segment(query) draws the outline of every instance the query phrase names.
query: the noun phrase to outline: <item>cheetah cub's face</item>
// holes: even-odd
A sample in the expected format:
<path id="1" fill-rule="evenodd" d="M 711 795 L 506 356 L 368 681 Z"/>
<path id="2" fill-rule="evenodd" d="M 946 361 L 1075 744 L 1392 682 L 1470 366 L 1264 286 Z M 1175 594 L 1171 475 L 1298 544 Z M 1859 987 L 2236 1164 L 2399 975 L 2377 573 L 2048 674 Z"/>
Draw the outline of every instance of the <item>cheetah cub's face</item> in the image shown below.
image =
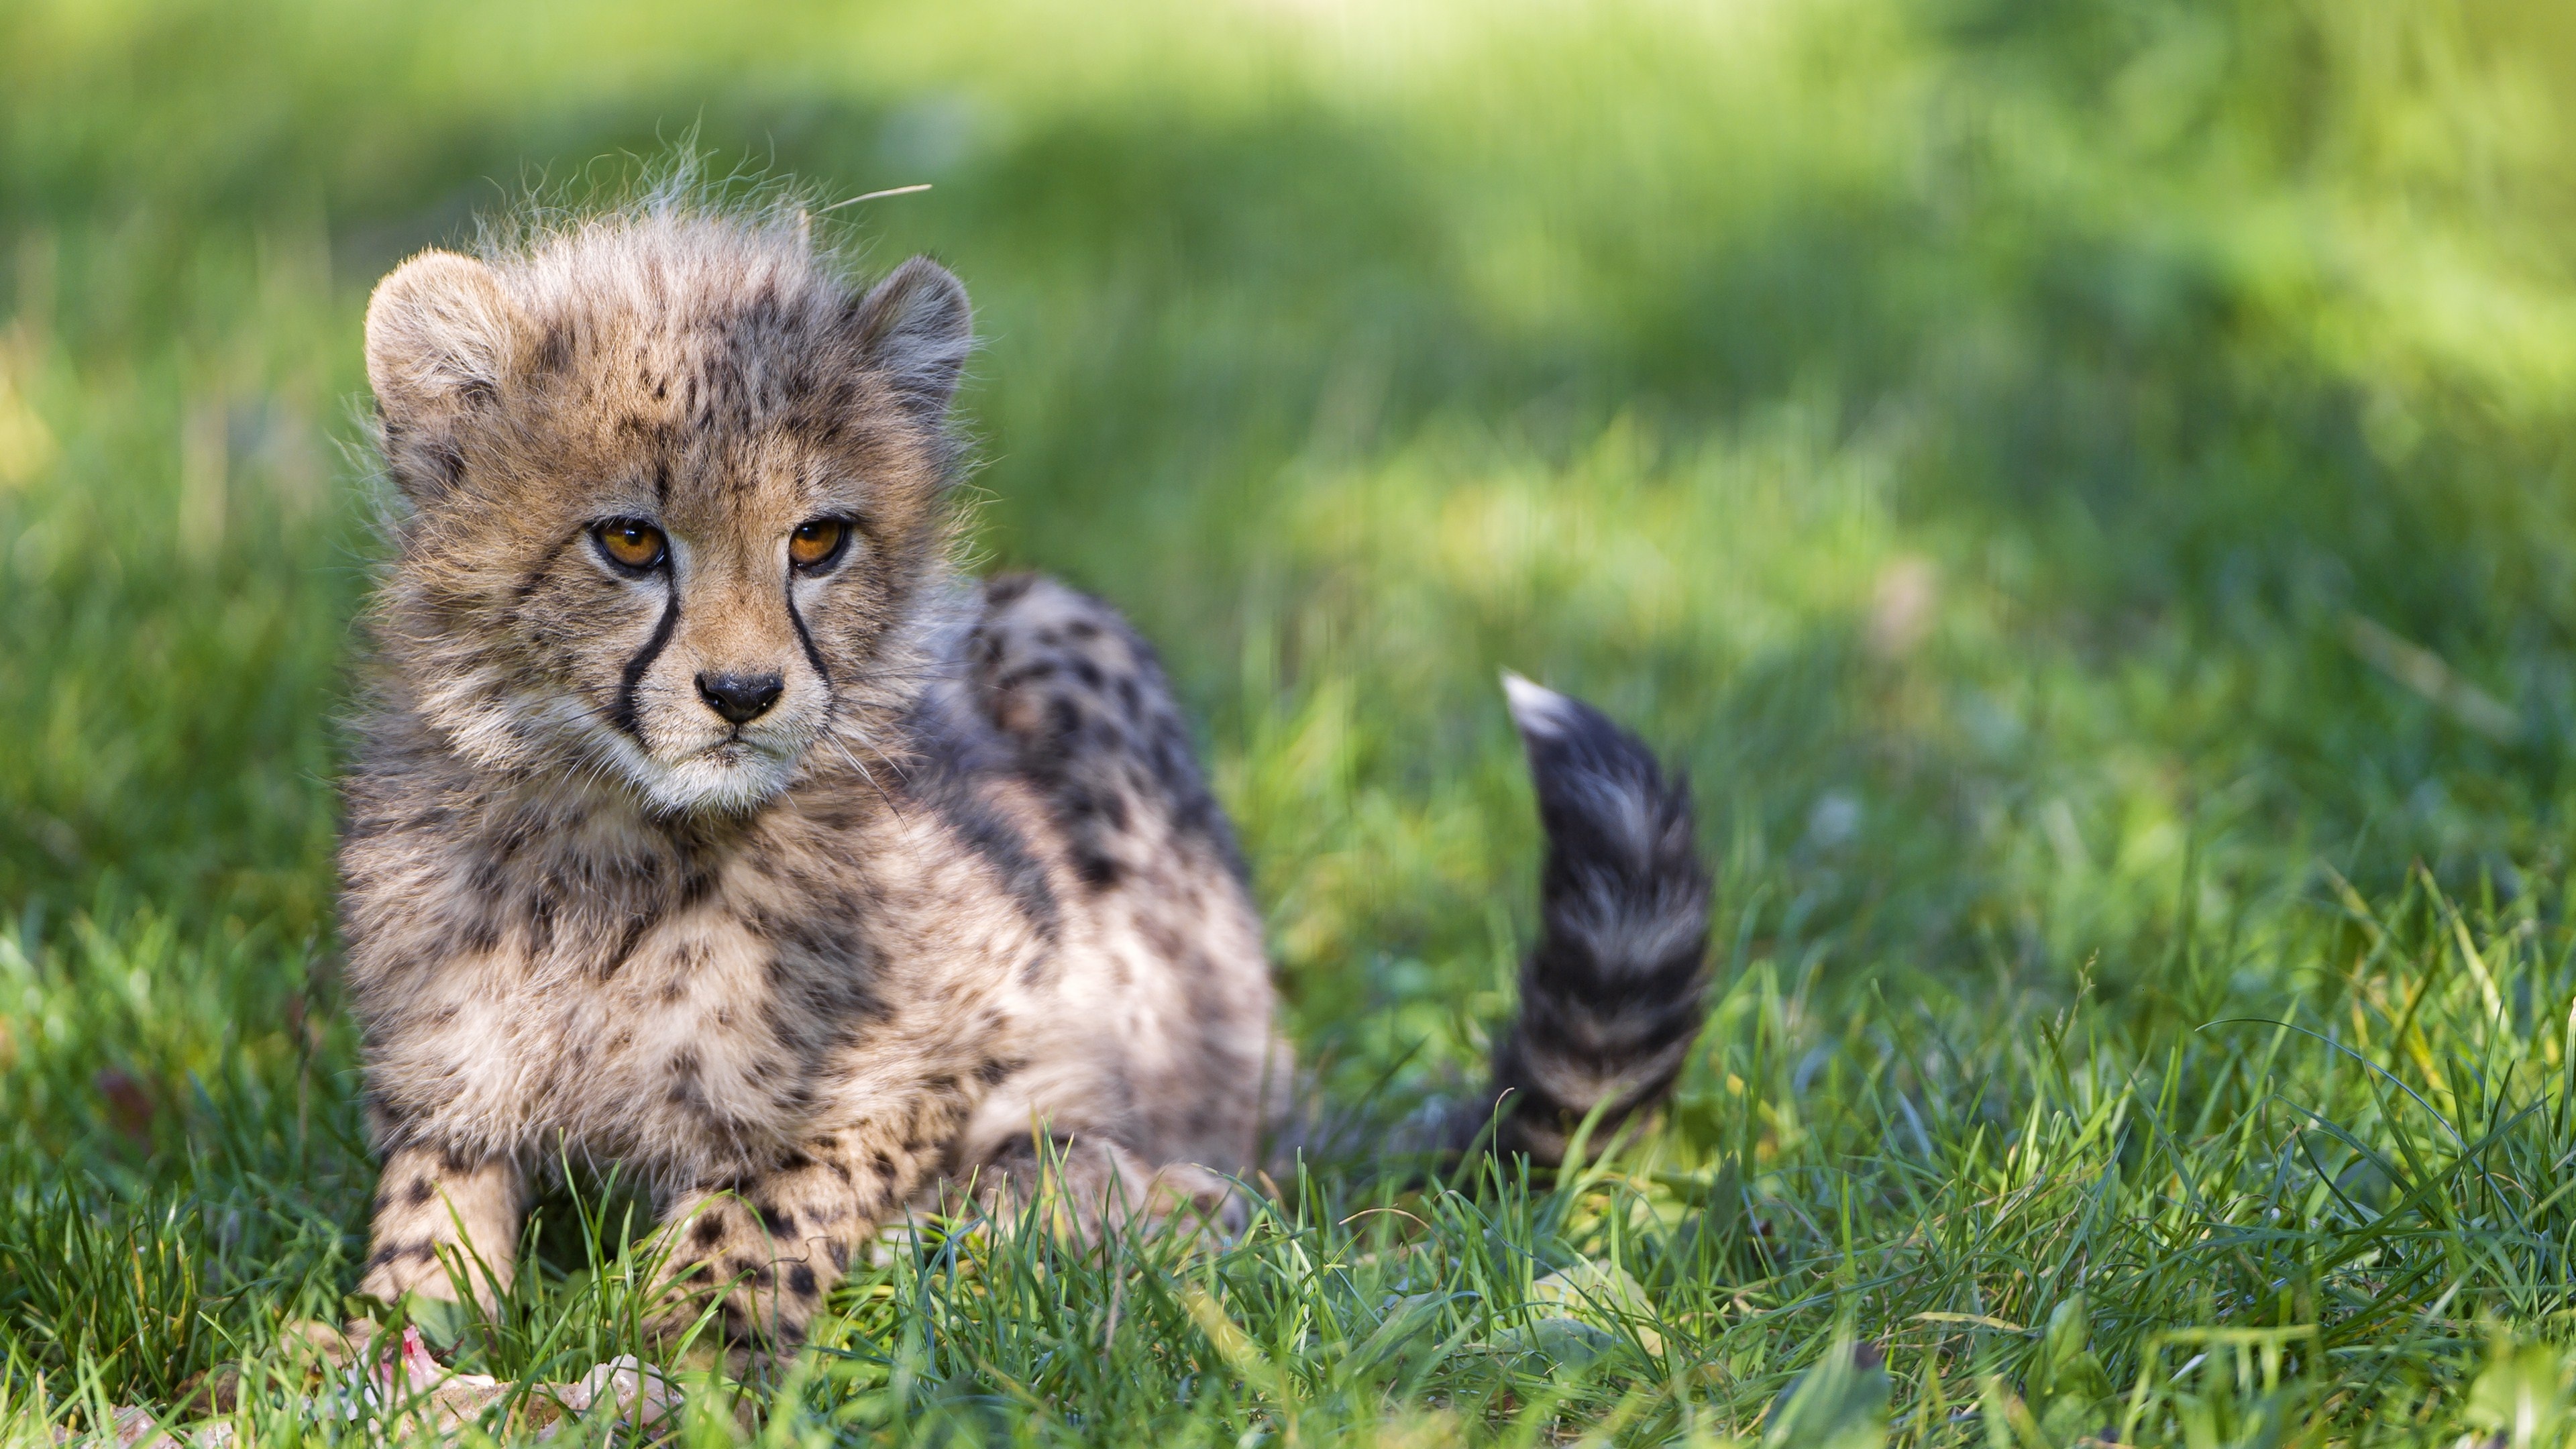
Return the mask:
<path id="1" fill-rule="evenodd" d="M 491 263 L 435 251 L 412 260 L 382 283 L 370 304 L 366 345 L 389 470 L 412 505 L 378 635 L 414 707 L 461 755 L 493 770 L 623 783 L 659 813 L 741 811 L 774 797 L 814 761 L 861 763 L 917 678 L 920 602 L 945 564 L 951 452 L 943 417 L 971 335 L 965 294 L 945 270 L 916 258 L 864 296 L 851 296 L 788 227 L 747 267 L 738 235 L 722 249 L 678 220 L 662 226 L 569 234 Z"/>

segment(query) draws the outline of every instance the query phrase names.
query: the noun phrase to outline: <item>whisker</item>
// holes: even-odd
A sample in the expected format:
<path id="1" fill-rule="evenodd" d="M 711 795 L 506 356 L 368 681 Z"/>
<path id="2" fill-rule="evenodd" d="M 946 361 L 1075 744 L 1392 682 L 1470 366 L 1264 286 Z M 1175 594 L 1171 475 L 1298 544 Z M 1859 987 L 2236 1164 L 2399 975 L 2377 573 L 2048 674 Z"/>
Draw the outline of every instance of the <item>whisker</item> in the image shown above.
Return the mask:
<path id="1" fill-rule="evenodd" d="M 898 820 L 908 820 L 899 806 L 878 783 L 863 763 L 851 754 L 838 735 L 827 736 L 849 764 L 858 771 L 861 777 L 879 796 Z"/>

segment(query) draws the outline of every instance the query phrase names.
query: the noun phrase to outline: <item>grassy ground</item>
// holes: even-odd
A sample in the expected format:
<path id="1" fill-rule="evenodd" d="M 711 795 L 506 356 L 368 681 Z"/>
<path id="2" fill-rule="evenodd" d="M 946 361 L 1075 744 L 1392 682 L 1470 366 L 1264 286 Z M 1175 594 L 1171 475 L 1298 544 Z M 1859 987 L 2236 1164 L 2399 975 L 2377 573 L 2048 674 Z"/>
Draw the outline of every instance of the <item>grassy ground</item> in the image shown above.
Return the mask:
<path id="1" fill-rule="evenodd" d="M 1690 764 L 1722 871 L 1718 1005 L 1667 1131 L 1578 1182 L 1391 1195 L 1324 1177 L 1226 1251 L 1070 1262 L 1039 1246 L 915 1245 L 845 1295 L 842 1320 L 750 1414 L 777 1443 L 1761 1442 L 1772 1446 L 2560 1442 L 2576 1430 L 2576 935 L 2565 833 L 2576 784 L 2576 20 L 2541 0 L 1744 0 L 1615 4 L 719 6 L 21 0 L 0 14 L 0 1434 L 23 1443 L 248 1363 L 247 1425 L 266 1442 L 362 1432 L 295 1412 L 284 1324 L 339 1313 L 371 1183 L 331 964 L 332 723 L 372 549 L 349 458 L 361 304 L 372 278 L 533 177 L 610 176 L 675 135 L 851 193 L 929 180 L 935 191 L 845 211 L 880 261 L 931 248 L 970 282 L 989 340 L 969 389 L 989 559 L 1058 570 L 1126 605 L 1166 647 L 1251 852 L 1298 1035 L 1348 1090 L 1417 1091 L 1477 1061 L 1529 926 L 1536 837 L 1493 678 L 1506 665 L 1598 699 Z M 458 1362 L 510 1378 L 564 1378 L 629 1345 L 622 1205 L 594 1191 L 545 1206 L 541 1271 Z M 690 1437 L 738 1432 L 706 1389 Z"/>

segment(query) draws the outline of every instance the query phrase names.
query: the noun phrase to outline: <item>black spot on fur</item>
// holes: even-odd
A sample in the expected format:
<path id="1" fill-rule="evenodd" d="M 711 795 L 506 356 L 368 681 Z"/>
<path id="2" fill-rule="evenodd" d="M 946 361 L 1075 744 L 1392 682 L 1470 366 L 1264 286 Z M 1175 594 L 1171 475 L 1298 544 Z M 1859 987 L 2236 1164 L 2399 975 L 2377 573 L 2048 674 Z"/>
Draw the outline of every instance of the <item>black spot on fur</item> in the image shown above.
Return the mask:
<path id="1" fill-rule="evenodd" d="M 685 909 L 700 905 L 713 895 L 719 883 L 717 872 L 705 868 L 691 854 L 683 858 L 680 891 L 680 905 Z"/>
<path id="2" fill-rule="evenodd" d="M 647 911 L 634 914 L 629 918 L 622 936 L 602 972 L 603 976 L 613 975 L 631 958 L 645 934 L 658 920 L 658 912 Z"/>
<path id="3" fill-rule="evenodd" d="M 698 1079 L 699 1062 L 693 1052 L 684 1051 L 674 1055 L 667 1066 L 673 1078 L 665 1093 L 665 1101 L 703 1115 L 707 1113 L 708 1105 L 704 1090 Z"/>
<path id="4" fill-rule="evenodd" d="M 396 447 L 390 434 L 388 438 L 388 454 L 399 462 L 407 452 L 414 466 L 410 471 L 421 490 L 433 496 L 455 491 L 465 481 L 466 469 L 461 453 L 453 444 L 444 440 L 425 441 L 407 449 Z"/>
<path id="5" fill-rule="evenodd" d="M 533 359 L 536 370 L 550 374 L 559 372 L 571 365 L 573 349 L 571 330 L 567 324 L 559 319 L 550 322 L 543 328 Z"/>
<path id="6" fill-rule="evenodd" d="M 1121 878 L 1122 868 L 1117 861 L 1098 851 L 1077 849 L 1073 861 L 1077 874 L 1086 885 L 1096 892 L 1104 892 L 1115 887 Z"/>
<path id="7" fill-rule="evenodd" d="M 556 907 L 555 897 L 547 882 L 541 881 L 530 891 L 527 906 L 527 934 L 529 955 L 542 958 L 550 952 L 553 941 Z"/>
<path id="8" fill-rule="evenodd" d="M 435 1183 L 426 1175 L 415 1178 L 406 1195 L 407 1202 L 414 1206 L 424 1205 L 431 1201 L 436 1194 Z"/>
<path id="9" fill-rule="evenodd" d="M 700 1248 L 712 1248 L 724 1234 L 724 1225 L 718 1213 L 710 1212 L 701 1216 L 692 1232 L 692 1237 Z"/>
<path id="10" fill-rule="evenodd" d="M 798 1263 L 789 1270 L 786 1281 L 790 1290 L 802 1298 L 811 1299 L 817 1296 L 819 1290 L 816 1276 L 811 1267 L 803 1263 Z"/>
<path id="11" fill-rule="evenodd" d="M 552 574 L 556 557 L 550 554 L 524 575 L 513 591 L 514 600 L 524 605 Z M 578 532 L 573 537 L 578 538 Z"/>
<path id="12" fill-rule="evenodd" d="M 500 940 L 500 922 L 488 911 L 477 911 L 458 921 L 457 946 L 462 953 L 472 955 L 485 955 L 497 950 Z"/>

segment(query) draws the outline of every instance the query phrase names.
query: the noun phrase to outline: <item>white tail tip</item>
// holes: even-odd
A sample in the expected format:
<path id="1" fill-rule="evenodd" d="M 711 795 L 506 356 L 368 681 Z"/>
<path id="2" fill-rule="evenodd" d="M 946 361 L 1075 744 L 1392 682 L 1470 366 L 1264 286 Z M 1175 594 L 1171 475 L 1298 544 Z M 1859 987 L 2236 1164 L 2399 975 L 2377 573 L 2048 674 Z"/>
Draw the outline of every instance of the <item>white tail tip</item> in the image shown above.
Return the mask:
<path id="1" fill-rule="evenodd" d="M 1516 725 L 1525 736 L 1538 739 L 1553 739 L 1565 730 L 1571 702 L 1566 696 L 1542 686 L 1512 671 L 1504 670 L 1501 677 L 1508 704 Z"/>

